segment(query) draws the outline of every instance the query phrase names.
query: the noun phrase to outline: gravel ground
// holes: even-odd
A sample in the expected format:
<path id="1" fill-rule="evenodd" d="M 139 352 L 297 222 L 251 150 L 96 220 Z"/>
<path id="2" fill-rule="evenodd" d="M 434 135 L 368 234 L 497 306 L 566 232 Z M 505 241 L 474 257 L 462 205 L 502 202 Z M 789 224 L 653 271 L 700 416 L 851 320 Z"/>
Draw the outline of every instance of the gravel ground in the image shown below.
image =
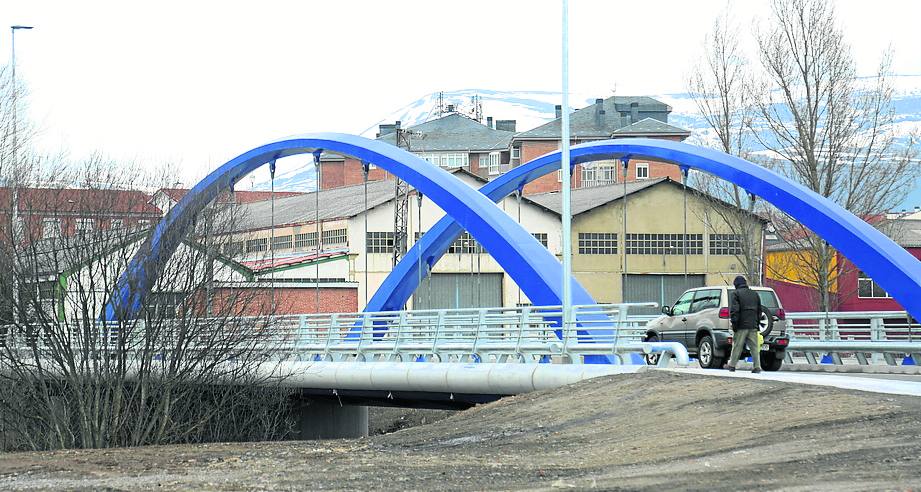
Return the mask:
<path id="1" fill-rule="evenodd" d="M 689 489 L 706 490 L 898 490 L 921 489 L 921 399 L 746 379 L 732 379 L 651 371 L 646 373 L 600 378 L 553 390 L 516 396 L 461 412 L 442 414 L 443 420 L 365 439 L 150 447 L 130 449 L 17 453 L 0 456 L 0 489 L 144 490 L 443 489 L 517 489 L 594 488 L 632 490 Z"/>

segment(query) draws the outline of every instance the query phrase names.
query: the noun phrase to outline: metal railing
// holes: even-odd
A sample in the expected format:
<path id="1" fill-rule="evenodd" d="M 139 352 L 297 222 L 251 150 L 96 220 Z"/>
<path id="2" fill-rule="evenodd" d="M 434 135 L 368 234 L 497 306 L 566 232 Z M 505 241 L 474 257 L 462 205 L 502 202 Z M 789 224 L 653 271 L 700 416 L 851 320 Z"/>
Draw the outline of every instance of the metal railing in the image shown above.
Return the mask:
<path id="1" fill-rule="evenodd" d="M 787 333 L 791 339 L 787 354 L 787 362 L 797 362 L 800 357 L 810 364 L 827 363 L 841 365 L 852 361 L 860 365 L 882 364 L 887 365 L 898 365 L 900 359 L 903 364 L 911 360 L 921 362 L 921 325 L 905 312 L 886 311 L 862 312 L 809 312 L 787 313 Z"/>
<path id="2" fill-rule="evenodd" d="M 233 326 L 244 326 L 258 334 L 258 349 L 276 358 L 323 361 L 349 361 L 538 362 L 579 363 L 588 362 L 625 362 L 629 354 L 661 353 L 660 363 L 666 364 L 672 355 L 680 365 L 687 365 L 687 350 L 678 343 L 643 342 L 645 322 L 628 316 L 630 307 L 656 307 L 656 303 L 574 305 L 568 326 L 562 326 L 562 308 L 558 306 L 530 306 L 511 308 L 495 308 L 311 314 L 250 318 L 235 318 Z M 98 333 L 82 338 L 99 347 L 134 346 L 119 337 L 117 325 L 98 324 Z M 6 337 L 0 337 L 0 343 L 34 347 L 42 342 L 42 337 L 17 335 L 17 330 L 6 330 Z M 226 329 L 225 323 L 207 319 L 193 320 L 196 335 L 204 340 L 213 340 L 209 333 L 211 325 Z M 134 327 L 135 336 L 143 336 L 143 327 Z"/>

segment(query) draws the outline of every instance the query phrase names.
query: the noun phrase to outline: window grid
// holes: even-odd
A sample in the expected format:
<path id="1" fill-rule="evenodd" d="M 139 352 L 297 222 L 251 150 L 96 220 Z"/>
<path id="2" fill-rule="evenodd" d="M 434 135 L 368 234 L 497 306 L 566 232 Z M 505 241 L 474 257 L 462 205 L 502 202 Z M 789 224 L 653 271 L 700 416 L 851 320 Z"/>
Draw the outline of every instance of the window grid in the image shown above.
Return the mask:
<path id="1" fill-rule="evenodd" d="M 347 242 L 347 230 L 343 228 L 339 229 L 324 230 L 321 235 L 322 239 L 322 244 L 325 246 L 332 246 L 345 245 Z"/>
<path id="2" fill-rule="evenodd" d="M 590 233 L 578 233 L 578 253 L 588 255 L 617 254 L 617 233 L 588 232 Z"/>
<path id="3" fill-rule="evenodd" d="M 311 249 L 316 248 L 317 244 L 317 232 L 309 232 L 307 233 L 296 234 L 294 237 L 294 245 L 296 249 Z"/>
<path id="4" fill-rule="evenodd" d="M 682 234 L 658 234 L 628 233 L 626 237 L 626 254 L 649 255 L 680 255 L 684 254 L 683 247 Z M 688 255 L 699 255 L 703 254 L 703 234 L 687 234 Z"/>
<path id="5" fill-rule="evenodd" d="M 497 152 L 493 152 L 488 154 L 482 154 L 480 157 L 479 165 L 481 169 L 488 169 L 488 175 L 496 175 L 500 174 L 500 154 Z"/>
<path id="6" fill-rule="evenodd" d="M 644 163 L 638 163 L 636 167 L 636 179 L 638 180 L 649 179 L 649 165 Z"/>
<path id="7" fill-rule="evenodd" d="M 469 163 L 469 154 L 463 153 L 423 153 L 418 155 L 423 159 L 437 166 L 448 168 L 466 167 Z"/>
<path id="8" fill-rule="evenodd" d="M 51 238 L 56 238 L 61 237 L 61 223 L 60 219 L 43 219 L 42 224 L 42 237 L 46 239 Z"/>
<path id="9" fill-rule="evenodd" d="M 862 271 L 858 271 L 858 298 L 892 298 L 889 294 L 866 274 Z"/>
<path id="10" fill-rule="evenodd" d="M 77 218 L 75 222 L 75 228 L 77 233 L 90 233 L 94 231 L 95 220 L 91 218 Z"/>
<path id="11" fill-rule="evenodd" d="M 485 252 L 484 248 L 475 241 L 475 239 L 466 232 L 465 232 L 452 243 L 447 252 L 449 254 L 480 254 Z M 417 231 L 415 237 L 417 242 L 419 241 L 420 235 Z"/>
<path id="12" fill-rule="evenodd" d="M 741 236 L 736 234 L 710 234 L 709 239 L 709 255 L 738 255 L 742 253 Z"/>
<path id="13" fill-rule="evenodd" d="M 546 249 L 548 246 L 548 234 L 546 233 L 532 233 L 532 237 L 533 235 Z"/>
<path id="14" fill-rule="evenodd" d="M 244 249 L 244 245 L 243 241 L 237 241 L 235 242 L 228 242 L 223 245 L 223 255 L 230 257 L 234 257 L 239 255 L 243 253 Z"/>
<path id="15" fill-rule="evenodd" d="M 277 236 L 273 238 L 272 247 L 273 250 L 284 249 L 292 249 L 292 235 L 287 235 L 285 236 Z"/>
<path id="16" fill-rule="evenodd" d="M 254 239 L 246 240 L 246 244 L 245 249 L 247 253 L 258 252 L 265 252 L 268 248 L 268 238 L 258 238 Z"/>
<path id="17" fill-rule="evenodd" d="M 366 253 L 392 253 L 394 246 L 394 232 L 368 232 L 366 238 Z"/>

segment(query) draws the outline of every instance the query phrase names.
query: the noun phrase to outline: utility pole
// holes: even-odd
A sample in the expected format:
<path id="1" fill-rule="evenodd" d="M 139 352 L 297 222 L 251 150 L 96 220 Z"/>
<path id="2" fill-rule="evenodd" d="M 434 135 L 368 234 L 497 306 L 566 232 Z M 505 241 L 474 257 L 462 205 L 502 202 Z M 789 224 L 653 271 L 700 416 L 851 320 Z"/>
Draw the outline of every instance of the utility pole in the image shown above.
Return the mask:
<path id="1" fill-rule="evenodd" d="M 405 254 L 407 250 L 408 235 L 409 197 L 410 186 L 395 175 L 394 216 L 394 231 L 393 264 L 395 266 Z M 405 130 L 400 127 L 399 120 L 396 124 L 396 146 L 411 151 L 411 137 L 420 133 L 409 130 Z"/>

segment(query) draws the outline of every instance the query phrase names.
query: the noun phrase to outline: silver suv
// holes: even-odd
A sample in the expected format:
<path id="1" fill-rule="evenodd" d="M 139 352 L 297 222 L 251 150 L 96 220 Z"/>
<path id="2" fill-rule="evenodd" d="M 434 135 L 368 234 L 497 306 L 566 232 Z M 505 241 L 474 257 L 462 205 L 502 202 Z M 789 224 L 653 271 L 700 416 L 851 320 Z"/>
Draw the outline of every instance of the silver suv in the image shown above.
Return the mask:
<path id="1" fill-rule="evenodd" d="M 680 342 L 687 347 L 689 354 L 696 356 L 702 368 L 720 368 L 729 356 L 732 344 L 732 332 L 730 323 L 729 296 L 733 288 L 726 286 L 693 288 L 683 293 L 673 306 L 663 306 L 663 315 L 647 323 L 646 341 Z M 763 369 L 770 371 L 780 370 L 790 338 L 786 336 L 785 312 L 774 290 L 766 287 L 749 287 L 759 295 L 762 306 L 760 329 L 764 342 L 761 347 L 761 362 Z M 647 363 L 654 364 L 658 362 L 658 355 L 650 354 L 647 358 Z M 742 355 L 749 355 L 747 349 Z"/>

